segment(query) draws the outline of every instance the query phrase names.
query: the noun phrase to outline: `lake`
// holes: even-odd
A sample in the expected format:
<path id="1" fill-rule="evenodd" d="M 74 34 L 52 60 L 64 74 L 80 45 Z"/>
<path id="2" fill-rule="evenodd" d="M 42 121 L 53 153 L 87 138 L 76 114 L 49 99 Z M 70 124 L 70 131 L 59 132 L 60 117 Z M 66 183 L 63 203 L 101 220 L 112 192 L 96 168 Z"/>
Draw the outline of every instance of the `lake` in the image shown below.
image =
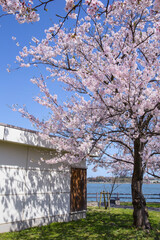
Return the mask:
<path id="1" fill-rule="evenodd" d="M 87 193 L 100 193 L 101 191 L 110 192 L 112 184 L 100 183 L 88 183 L 87 186 Z M 143 184 L 143 194 L 159 194 L 159 196 L 146 196 L 146 198 L 149 197 L 155 197 L 160 198 L 160 184 Z M 127 183 L 123 184 L 115 184 L 115 190 L 112 192 L 117 193 L 126 193 L 131 194 L 131 184 Z M 160 202 L 160 199 L 149 199 L 146 201 L 155 202 Z M 88 201 L 95 201 L 95 198 L 89 198 Z M 131 201 L 131 197 L 130 199 L 124 199 L 120 201 Z"/>

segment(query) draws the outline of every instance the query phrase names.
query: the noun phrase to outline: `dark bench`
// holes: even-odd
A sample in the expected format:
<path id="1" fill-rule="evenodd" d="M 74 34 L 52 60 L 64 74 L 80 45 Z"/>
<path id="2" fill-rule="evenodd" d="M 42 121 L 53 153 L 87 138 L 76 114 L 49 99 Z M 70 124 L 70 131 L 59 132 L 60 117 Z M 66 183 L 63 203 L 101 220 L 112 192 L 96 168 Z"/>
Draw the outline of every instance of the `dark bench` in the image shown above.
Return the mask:
<path id="1" fill-rule="evenodd" d="M 120 199 L 116 197 L 110 199 L 110 204 L 120 205 Z"/>
<path id="2" fill-rule="evenodd" d="M 116 197 L 110 199 L 110 204 L 113 205 L 120 205 L 120 199 Z M 103 206 L 105 206 L 104 202 L 101 202 L 101 206 L 105 207 Z M 98 205 L 99 207 L 99 203 L 98 201 Z M 107 205 L 107 202 L 106 203 Z"/>

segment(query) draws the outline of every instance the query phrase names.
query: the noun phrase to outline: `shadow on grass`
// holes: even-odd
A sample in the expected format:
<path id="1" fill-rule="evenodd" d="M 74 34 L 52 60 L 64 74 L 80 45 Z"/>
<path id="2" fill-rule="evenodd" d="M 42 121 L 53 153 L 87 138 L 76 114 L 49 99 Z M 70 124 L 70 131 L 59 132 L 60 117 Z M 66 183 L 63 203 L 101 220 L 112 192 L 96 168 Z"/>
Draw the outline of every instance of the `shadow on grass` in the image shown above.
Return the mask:
<path id="1" fill-rule="evenodd" d="M 47 226 L 36 228 L 28 229 L 20 232 L 14 233 L 8 233 L 9 238 L 1 238 L 5 240 L 11 239 L 22 240 L 49 240 L 53 239 L 60 240 L 66 239 L 65 240 L 83 240 L 87 239 L 92 240 L 92 239 L 99 240 L 105 240 L 107 239 L 112 240 L 143 239 L 151 239 L 160 240 L 158 237 L 157 232 L 153 231 L 148 234 L 143 231 L 138 231 L 132 227 L 132 210 L 126 209 L 111 209 L 111 211 L 107 211 L 96 208 L 91 208 L 87 214 L 87 218 L 72 222 L 64 223 L 53 223 Z"/>

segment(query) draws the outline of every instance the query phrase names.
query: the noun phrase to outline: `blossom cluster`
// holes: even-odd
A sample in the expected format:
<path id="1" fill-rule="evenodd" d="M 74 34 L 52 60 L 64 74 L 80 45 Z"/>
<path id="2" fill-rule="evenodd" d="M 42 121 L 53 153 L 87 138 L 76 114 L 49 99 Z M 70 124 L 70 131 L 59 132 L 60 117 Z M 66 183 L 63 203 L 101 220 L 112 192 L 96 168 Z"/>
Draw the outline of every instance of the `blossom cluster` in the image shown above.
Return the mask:
<path id="1" fill-rule="evenodd" d="M 74 0 L 66 0 L 65 10 L 68 12 L 70 10 L 74 7 Z"/>
<path id="2" fill-rule="evenodd" d="M 101 2 L 103 1 L 95 0 L 91 0 L 93 1 L 87 0 L 85 0 L 85 4 L 88 6 L 87 9 L 88 14 L 92 16 L 93 17 L 98 10 L 100 8 L 104 10 L 105 10 L 105 7 L 103 3 Z"/>
<path id="3" fill-rule="evenodd" d="M 154 1 L 154 5 L 153 9 L 156 11 L 160 11 L 160 0 L 156 0 Z"/>
<path id="4" fill-rule="evenodd" d="M 39 21 L 39 14 L 37 14 L 33 7 L 32 8 L 33 2 L 32 0 L 25 1 L 17 0 L 0 0 L 0 4 L 2 7 L 2 9 L 3 11 L 9 13 L 7 14 L 12 14 L 16 16 L 16 20 L 17 19 L 19 23 L 30 22 L 34 22 Z"/>

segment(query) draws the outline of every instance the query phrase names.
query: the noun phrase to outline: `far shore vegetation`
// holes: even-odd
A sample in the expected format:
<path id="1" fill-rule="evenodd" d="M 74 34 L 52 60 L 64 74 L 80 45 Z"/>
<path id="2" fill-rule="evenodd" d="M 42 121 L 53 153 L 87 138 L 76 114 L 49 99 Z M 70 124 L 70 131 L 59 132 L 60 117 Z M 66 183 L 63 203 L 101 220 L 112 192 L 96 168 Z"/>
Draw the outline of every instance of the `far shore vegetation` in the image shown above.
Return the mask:
<path id="1" fill-rule="evenodd" d="M 98 176 L 96 177 L 88 177 L 87 179 L 87 183 L 114 183 L 112 182 L 121 183 L 131 183 L 131 177 L 117 177 L 115 180 L 115 177 L 110 177 Z M 160 183 L 160 180 L 156 178 L 147 178 L 149 179 L 144 179 L 143 182 L 145 184 Z"/>

